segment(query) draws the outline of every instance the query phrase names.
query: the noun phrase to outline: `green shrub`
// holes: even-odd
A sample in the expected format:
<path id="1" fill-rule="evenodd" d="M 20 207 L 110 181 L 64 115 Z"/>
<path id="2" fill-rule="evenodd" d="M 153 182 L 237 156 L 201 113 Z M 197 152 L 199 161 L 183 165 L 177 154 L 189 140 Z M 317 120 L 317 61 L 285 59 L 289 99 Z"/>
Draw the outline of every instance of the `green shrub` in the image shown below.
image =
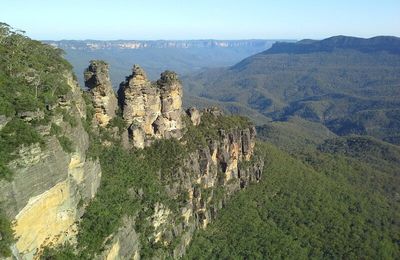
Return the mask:
<path id="1" fill-rule="evenodd" d="M 51 124 L 50 134 L 53 135 L 58 136 L 62 134 L 62 128 L 56 124 L 54 123 Z"/>
<path id="2" fill-rule="evenodd" d="M 0 257 L 10 257 L 11 255 L 10 245 L 14 242 L 14 236 L 13 231 L 11 227 L 11 223 L 10 221 L 4 213 L 0 207 Z"/>
<path id="3" fill-rule="evenodd" d="M 69 153 L 75 152 L 73 143 L 68 137 L 64 136 L 58 136 L 57 138 L 64 152 Z"/>
<path id="4" fill-rule="evenodd" d="M 69 113 L 69 111 L 63 109 L 62 112 L 64 122 L 65 121 L 69 123 L 71 127 L 76 127 L 78 124 L 77 119 Z"/>
<path id="5" fill-rule="evenodd" d="M 7 168 L 7 164 L 12 160 L 18 158 L 18 155 L 15 153 L 17 149 L 24 145 L 30 145 L 36 143 L 45 144 L 42 138 L 36 130 L 29 124 L 19 119 L 15 118 L 10 121 L 1 129 L 0 134 L 0 178 L 10 177 L 11 171 Z"/>
<path id="6" fill-rule="evenodd" d="M 45 248 L 42 255 L 41 254 L 41 259 L 48 260 L 77 260 L 82 259 L 77 256 L 74 248 L 71 244 L 67 243 L 63 245 L 60 245 L 54 248 L 48 247 Z"/>
<path id="7" fill-rule="evenodd" d="M 108 126 L 109 127 L 118 127 L 120 135 L 123 131 L 127 129 L 126 123 L 124 119 L 120 116 L 115 116 L 110 122 Z"/>

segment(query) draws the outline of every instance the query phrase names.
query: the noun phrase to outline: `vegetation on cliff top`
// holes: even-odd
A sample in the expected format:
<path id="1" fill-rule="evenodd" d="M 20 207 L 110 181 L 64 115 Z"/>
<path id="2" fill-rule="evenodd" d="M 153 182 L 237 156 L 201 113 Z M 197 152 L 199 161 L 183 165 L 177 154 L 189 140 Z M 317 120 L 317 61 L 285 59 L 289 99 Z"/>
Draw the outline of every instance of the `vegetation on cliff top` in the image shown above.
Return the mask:
<path id="1" fill-rule="evenodd" d="M 21 31 L 16 31 L 7 25 L 1 22 L 0 27 L 0 113 L 9 117 L 13 117 L 17 113 L 27 111 L 34 111 L 38 109 L 45 109 L 46 106 L 53 105 L 57 100 L 59 95 L 65 95 L 69 89 L 63 75 L 66 71 L 70 71 L 72 67 L 69 63 L 62 58 L 62 50 L 44 44 L 38 41 L 32 40 L 23 35 Z"/>
<path id="2" fill-rule="evenodd" d="M 32 40 L 22 34 L 23 32 L 16 30 L 4 23 L 0 23 L 0 117 L 2 117 L 5 125 L 0 131 L 0 179 L 3 178 L 11 177 L 11 172 L 6 165 L 12 160 L 16 158 L 16 153 L 17 149 L 24 145 L 28 145 L 43 141 L 34 127 L 34 124 L 46 123 L 51 113 L 47 108 L 52 107 L 58 100 L 59 96 L 65 95 L 69 90 L 64 73 L 72 69 L 71 65 L 61 57 L 62 51 L 41 43 L 42 42 Z M 30 116 L 33 120 L 29 122 L 23 119 Z"/>

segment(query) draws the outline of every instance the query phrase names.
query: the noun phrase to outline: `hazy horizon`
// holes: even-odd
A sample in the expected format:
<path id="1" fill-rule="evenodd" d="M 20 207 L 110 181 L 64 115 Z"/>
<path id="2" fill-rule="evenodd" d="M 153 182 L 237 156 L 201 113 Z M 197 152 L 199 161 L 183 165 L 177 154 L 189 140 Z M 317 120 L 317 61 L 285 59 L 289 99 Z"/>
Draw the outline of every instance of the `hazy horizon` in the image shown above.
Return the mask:
<path id="1" fill-rule="evenodd" d="M 91 0 L 83 1 L 74 0 L 66 1 L 54 1 L 46 0 L 38 1 L 4 0 L 0 14 L 0 20 L 16 28 L 26 31 L 26 35 L 36 40 L 60 40 L 64 39 L 83 40 L 87 39 L 96 40 L 136 39 L 145 40 L 182 40 L 221 39 L 226 40 L 249 39 L 321 39 L 337 35 L 344 35 L 367 38 L 379 35 L 400 36 L 400 1 L 389 0 L 373 1 L 362 1 L 358 0 L 350 1 L 341 0 L 329 2 L 301 1 L 287 0 L 278 2 L 257 0 L 235 2 L 224 0 L 216 1 L 206 0 L 199 2 L 188 2 L 177 0 L 162 1 L 156 0 L 145 2 L 117 0 L 111 1 L 95 1 Z"/>
<path id="2" fill-rule="evenodd" d="M 122 41 L 175 41 L 179 42 L 180 41 L 289 41 L 312 40 L 322 40 L 333 37 L 340 36 L 360 38 L 368 39 L 378 37 L 393 37 L 400 38 L 400 36 L 390 35 L 377 35 L 369 37 L 362 37 L 351 35 L 332 35 L 327 37 L 321 38 L 282 38 L 278 39 L 274 38 L 247 38 L 225 39 L 220 38 L 200 39 L 194 39 L 190 38 L 186 39 L 152 39 L 148 40 L 144 39 L 100 39 L 102 40 L 96 39 L 61 39 L 57 40 L 49 39 L 43 39 L 39 40 L 44 42 L 49 41 L 49 42 L 53 41 L 57 42 L 62 41 L 113 41 L 115 42 Z"/>

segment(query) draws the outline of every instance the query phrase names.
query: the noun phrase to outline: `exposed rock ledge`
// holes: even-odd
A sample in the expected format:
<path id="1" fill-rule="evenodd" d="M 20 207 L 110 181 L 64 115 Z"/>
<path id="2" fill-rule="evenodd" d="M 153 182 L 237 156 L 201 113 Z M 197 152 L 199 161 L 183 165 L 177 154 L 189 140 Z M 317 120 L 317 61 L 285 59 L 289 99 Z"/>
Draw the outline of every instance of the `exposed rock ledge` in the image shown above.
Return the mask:
<path id="1" fill-rule="evenodd" d="M 80 119 L 85 115 L 85 103 L 81 95 L 80 88 L 73 79 L 72 74 L 67 73 L 66 77 L 71 89 L 67 98 L 71 102 L 62 107 L 68 110 L 69 115 L 76 119 L 77 126 L 72 127 L 61 118 L 53 117 L 50 122 L 56 124 L 63 129 L 66 137 L 73 141 L 75 152 L 71 154 L 64 152 L 59 142 L 55 136 L 51 136 L 45 131 L 40 132 L 46 141 L 44 149 L 37 145 L 20 148 L 20 158 L 10 163 L 10 167 L 15 173 L 11 182 L 4 180 L 0 180 L 0 202 L 8 217 L 14 220 L 14 227 L 16 242 L 12 247 L 13 259 L 37 259 L 45 246 L 59 244 L 74 237 L 76 232 L 75 222 L 82 216 L 85 204 L 95 195 L 100 183 L 101 171 L 99 161 L 86 160 L 86 152 L 89 146 L 89 137 L 83 127 Z"/>

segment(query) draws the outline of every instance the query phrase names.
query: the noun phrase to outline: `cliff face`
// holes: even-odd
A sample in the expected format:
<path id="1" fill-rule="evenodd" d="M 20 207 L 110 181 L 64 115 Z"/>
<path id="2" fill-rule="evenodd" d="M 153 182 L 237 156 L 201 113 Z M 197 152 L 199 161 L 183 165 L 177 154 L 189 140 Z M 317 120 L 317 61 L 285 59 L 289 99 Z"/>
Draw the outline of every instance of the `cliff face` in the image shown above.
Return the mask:
<path id="1" fill-rule="evenodd" d="M 85 70 L 84 77 L 85 81 L 85 85 L 89 90 L 92 97 L 93 106 L 95 110 L 95 114 L 94 118 L 99 125 L 103 127 L 108 125 L 110 120 L 115 117 L 115 113 L 117 109 L 117 100 L 113 90 L 109 75 L 109 69 L 108 64 L 102 61 L 91 61 L 89 67 Z"/>
<path id="2" fill-rule="evenodd" d="M 150 246 L 143 243 L 149 243 L 151 248 L 156 248 L 153 257 L 163 259 L 171 257 L 176 258 L 183 256 L 187 247 L 192 239 L 195 230 L 205 228 L 217 215 L 219 210 L 234 193 L 246 187 L 251 183 L 256 183 L 261 179 L 261 175 L 264 164 L 262 160 L 255 155 L 256 132 L 254 126 L 247 126 L 217 131 L 218 135 L 209 140 L 205 146 L 199 146 L 191 151 L 183 162 L 182 166 L 174 170 L 165 187 L 170 198 L 185 198 L 178 210 L 169 208 L 164 202 L 155 203 L 153 213 L 147 220 L 153 230 L 146 241 L 139 240 L 140 235 L 135 230 L 135 219 L 130 219 L 131 223 L 125 220 L 124 225 L 113 237 L 112 242 L 101 258 L 114 259 L 131 258 L 138 259 L 143 255 L 142 248 Z M 209 118 L 205 122 L 223 120 L 221 115 L 215 116 L 213 110 L 203 111 L 203 116 Z M 191 129 L 196 131 L 196 127 Z M 187 141 L 184 136 L 183 141 Z M 201 125 L 197 127 L 205 127 Z"/>
<path id="3" fill-rule="evenodd" d="M 100 250 L 90 253 L 90 257 L 101 259 L 132 259 L 147 258 L 151 247 L 151 256 L 157 258 L 182 257 L 196 229 L 205 228 L 215 217 L 228 198 L 236 192 L 261 179 L 263 161 L 254 156 L 256 129 L 245 120 L 229 121 L 217 108 L 207 109 L 201 112 L 193 108 L 189 109 L 185 115 L 182 110 L 182 87 L 176 74 L 169 71 L 162 73 L 158 81 L 151 83 L 141 68 L 134 65 L 132 73 L 121 86 L 118 94 L 122 117 L 116 114 L 117 100 L 109 82 L 108 67 L 104 62 L 93 61 L 85 72 L 86 84 L 91 101 L 85 104 L 82 92 L 70 73 L 65 73 L 65 80 L 70 88 L 66 95 L 59 96 L 57 104 L 47 107 L 47 111 L 27 112 L 17 115 L 23 120 L 31 122 L 46 117 L 48 121 L 35 126 L 46 143 L 19 147 L 18 158 L 9 163 L 10 169 L 15 173 L 12 181 L 0 180 L 0 202 L 6 214 L 14 223 L 16 242 L 12 246 L 13 256 L 18 259 L 38 259 L 46 247 L 52 247 L 68 242 L 79 252 L 84 252 L 84 248 L 79 247 L 79 230 L 93 199 L 101 197 L 97 192 L 100 186 L 101 171 L 99 159 L 89 159 L 88 154 L 94 150 L 104 152 L 110 146 L 119 146 L 127 135 L 129 145 L 124 148 L 137 147 L 132 151 L 123 150 L 130 156 L 146 156 L 146 148 L 157 140 L 162 144 L 162 139 L 176 139 L 163 142 L 175 143 L 180 150 L 180 163 L 169 169 L 167 175 L 161 175 L 162 169 L 154 167 L 157 186 L 166 197 L 157 200 L 148 198 L 140 189 L 136 191 L 131 187 L 125 187 L 126 196 L 137 197 L 144 207 L 120 215 L 120 225 L 105 237 Z M 124 126 L 119 125 L 119 132 L 114 125 L 108 128 L 113 118 L 124 121 Z M 87 106 L 94 106 L 93 120 L 85 118 Z M 167 160 L 172 158 L 168 152 L 156 160 Z M 111 178 L 120 178 L 117 171 L 110 171 Z M 7 124 L 7 118 L 0 118 L 2 126 Z M 103 219 L 102 225 L 110 220 Z M 149 155 L 157 155 L 157 150 Z"/>
<path id="4" fill-rule="evenodd" d="M 9 164 L 14 173 L 13 181 L 0 180 L 0 200 L 8 217 L 14 221 L 14 227 L 16 242 L 12 247 L 13 256 L 19 259 L 37 259 L 46 245 L 57 245 L 75 236 L 76 230 L 75 223 L 83 213 L 84 206 L 95 194 L 100 182 L 101 174 L 100 165 L 97 160 L 89 160 L 85 158 L 89 145 L 89 137 L 83 127 L 80 119 L 86 116 L 85 107 L 80 88 L 69 73 L 66 73 L 66 80 L 71 88 L 69 93 L 65 96 L 60 98 L 57 106 L 51 108 L 53 112 L 49 124 L 40 126 L 40 132 L 45 141 L 44 145 L 35 144 L 28 147 L 23 147 L 18 150 L 19 158 Z M 67 138 L 72 141 L 74 152 L 65 152 L 57 136 L 50 134 L 53 128 L 59 128 L 63 130 L 63 138 Z M 61 114 L 55 111 L 64 111 Z"/>
<path id="5" fill-rule="evenodd" d="M 132 74 L 122 83 L 118 92 L 120 106 L 123 112 L 123 118 L 128 127 L 129 138 L 134 147 L 142 148 L 151 144 L 151 139 L 172 138 L 170 137 L 179 138 L 182 136 L 181 108 L 182 102 L 182 87 L 175 73 L 167 71 L 161 74 L 161 78 L 157 82 L 152 84 L 148 79 L 144 71 L 138 65 L 133 65 Z"/>

